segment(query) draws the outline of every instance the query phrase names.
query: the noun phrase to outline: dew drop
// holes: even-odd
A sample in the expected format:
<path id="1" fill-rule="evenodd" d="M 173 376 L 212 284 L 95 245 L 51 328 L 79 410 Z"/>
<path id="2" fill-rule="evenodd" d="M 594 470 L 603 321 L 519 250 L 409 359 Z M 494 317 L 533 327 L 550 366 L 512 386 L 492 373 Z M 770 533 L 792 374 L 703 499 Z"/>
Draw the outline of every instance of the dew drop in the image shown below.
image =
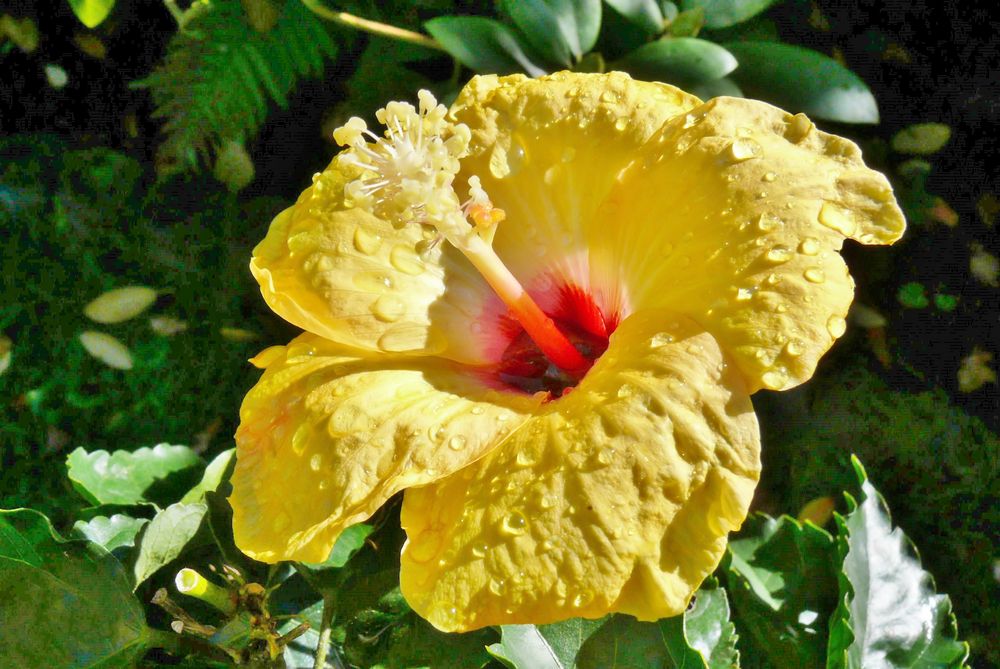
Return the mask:
<path id="1" fill-rule="evenodd" d="M 527 525 L 527 521 L 524 515 L 519 512 L 515 511 L 507 515 L 503 520 L 501 526 L 501 531 L 509 535 L 517 536 L 525 532 Z"/>
<path id="2" fill-rule="evenodd" d="M 801 113 L 797 113 L 789 120 L 785 134 L 786 139 L 794 143 L 800 142 L 806 138 L 814 128 L 813 124 L 807 116 Z"/>
<path id="3" fill-rule="evenodd" d="M 765 281 L 768 285 L 773 286 L 778 285 L 781 281 L 781 276 L 775 273 L 771 273 L 766 277 Z"/>
<path id="4" fill-rule="evenodd" d="M 820 268 L 807 268 L 803 274 L 804 278 L 811 283 L 818 284 L 825 282 L 825 274 Z"/>
<path id="5" fill-rule="evenodd" d="M 477 542 L 473 544 L 471 551 L 473 555 L 478 558 L 482 558 L 486 555 L 489 550 L 488 544 L 484 542 Z"/>
<path id="6" fill-rule="evenodd" d="M 467 440 L 465 436 L 461 435 L 455 435 L 449 439 L 448 444 L 449 448 L 455 451 L 461 450 L 466 446 Z"/>
<path id="7" fill-rule="evenodd" d="M 504 595 L 507 589 L 506 585 L 506 581 L 503 579 L 491 579 L 489 583 L 488 587 L 491 593 L 495 595 L 500 596 Z"/>
<path id="8" fill-rule="evenodd" d="M 398 326 L 386 331 L 379 339 L 377 344 L 380 349 L 387 352 L 399 352 L 411 349 L 414 343 L 412 333 L 412 328 Z"/>
<path id="9" fill-rule="evenodd" d="M 539 505 L 543 510 L 547 510 L 553 508 L 555 504 L 555 498 L 551 495 L 542 495 L 539 501 Z"/>
<path id="10" fill-rule="evenodd" d="M 654 349 L 669 345 L 675 341 L 675 337 L 668 333 L 656 333 L 650 340 L 650 348 Z"/>
<path id="11" fill-rule="evenodd" d="M 618 101 L 618 96 L 614 91 L 607 90 L 602 93 L 600 97 L 600 101 L 607 103 L 613 103 Z"/>
<path id="12" fill-rule="evenodd" d="M 418 275 L 424 271 L 424 266 L 414 248 L 407 245 L 400 244 L 394 247 L 390 254 L 390 262 L 398 271 L 411 275 Z"/>
<path id="13" fill-rule="evenodd" d="M 757 291 L 758 288 L 752 287 L 750 288 L 740 288 L 737 290 L 736 299 L 738 301 L 746 301 L 751 299 Z"/>
<path id="14" fill-rule="evenodd" d="M 766 172 L 763 176 L 763 180 L 770 183 L 775 181 L 777 177 L 776 173 L 772 172 Z"/>
<path id="15" fill-rule="evenodd" d="M 428 433 L 432 441 L 440 443 L 442 442 L 446 434 L 446 428 L 442 425 L 435 426 L 431 426 L 428 431 Z"/>
<path id="16" fill-rule="evenodd" d="M 846 331 L 846 320 L 842 317 L 834 315 L 829 318 L 827 322 L 827 329 L 830 335 L 835 338 L 841 337 Z"/>
<path id="17" fill-rule="evenodd" d="M 627 128 L 628 124 L 628 118 L 622 117 L 616 120 L 614 124 L 614 128 L 619 132 L 623 131 Z"/>
<path id="18" fill-rule="evenodd" d="M 524 146 L 519 142 L 515 140 L 508 151 L 507 156 L 508 175 L 513 176 L 520 172 L 526 160 L 526 154 Z"/>
<path id="19" fill-rule="evenodd" d="M 484 409 L 482 406 L 476 405 L 477 406 L 473 406 L 470 410 L 470 413 L 474 415 L 481 415 L 484 413 Z"/>
<path id="20" fill-rule="evenodd" d="M 572 606 L 576 608 L 581 608 L 589 604 L 593 599 L 593 593 L 586 591 L 581 591 L 574 596 L 572 600 Z"/>
<path id="21" fill-rule="evenodd" d="M 798 249 L 801 254 L 809 256 L 814 256 L 818 254 L 820 250 L 820 245 L 817 239 L 811 238 L 805 238 L 799 245 Z"/>
<path id="22" fill-rule="evenodd" d="M 606 466 L 610 465 L 613 460 L 614 451 L 609 449 L 603 449 L 598 452 L 596 458 L 597 462 L 602 466 Z"/>
<path id="23" fill-rule="evenodd" d="M 760 157 L 763 153 L 761 146 L 754 140 L 747 138 L 738 138 L 729 145 L 729 156 L 732 161 L 737 162 L 742 162 L 753 158 Z"/>
<path id="24" fill-rule="evenodd" d="M 520 467 L 530 467 L 538 463 L 535 452 L 528 448 L 523 448 L 516 453 L 515 460 L 516 465 Z"/>
<path id="25" fill-rule="evenodd" d="M 764 384 L 767 388 L 776 390 L 781 388 L 788 382 L 788 376 L 786 370 L 781 367 L 775 367 L 763 374 L 761 378 Z"/>
<path id="26" fill-rule="evenodd" d="M 319 454 L 315 454 L 311 456 L 309 463 L 310 469 L 315 472 L 317 472 L 320 470 L 322 463 L 322 456 Z"/>
<path id="27" fill-rule="evenodd" d="M 767 213 L 763 214 L 761 214 L 757 222 L 757 228 L 762 232 L 769 232 L 782 226 L 782 221 L 774 216 Z"/>
<path id="28" fill-rule="evenodd" d="M 780 264 L 786 262 L 792 258 L 792 251 L 787 247 L 779 245 L 769 250 L 766 255 L 766 259 L 771 263 Z"/>
<path id="29" fill-rule="evenodd" d="M 309 435 L 311 431 L 311 426 L 307 424 L 303 423 L 294 431 L 291 441 L 292 450 L 295 454 L 301 456 L 305 450 Z"/>
<path id="30" fill-rule="evenodd" d="M 379 320 L 385 322 L 395 322 L 402 316 L 405 311 L 405 306 L 402 300 L 393 295 L 382 295 L 372 304 L 371 309 L 372 314 Z"/>
<path id="31" fill-rule="evenodd" d="M 540 549 L 544 552 L 548 552 L 554 549 L 556 543 L 551 539 L 547 538 L 542 541 L 540 545 Z"/>
<path id="32" fill-rule="evenodd" d="M 804 351 L 804 345 L 800 340 L 792 339 L 785 344 L 785 353 L 791 357 L 799 357 Z"/>
<path id="33" fill-rule="evenodd" d="M 837 205 L 830 202 L 825 202 L 820 209 L 818 216 L 818 220 L 821 224 L 842 234 L 849 237 L 855 233 L 856 226 L 849 213 Z"/>
<path id="34" fill-rule="evenodd" d="M 354 246 L 358 251 L 364 254 L 369 255 L 376 253 L 381 245 L 382 240 L 381 236 L 363 227 L 358 226 L 355 231 L 353 240 Z"/>

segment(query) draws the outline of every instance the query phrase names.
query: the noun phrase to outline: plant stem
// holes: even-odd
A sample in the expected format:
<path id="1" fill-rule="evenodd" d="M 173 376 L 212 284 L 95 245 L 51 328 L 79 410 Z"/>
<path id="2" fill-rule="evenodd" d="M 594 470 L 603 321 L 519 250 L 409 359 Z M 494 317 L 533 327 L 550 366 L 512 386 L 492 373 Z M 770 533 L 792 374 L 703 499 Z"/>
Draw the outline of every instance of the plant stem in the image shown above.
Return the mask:
<path id="1" fill-rule="evenodd" d="M 332 632 L 332 625 L 335 606 L 332 598 L 325 596 L 318 641 L 315 652 L 313 669 L 326 669 L 326 660 L 329 649 Z"/>
<path id="2" fill-rule="evenodd" d="M 336 23 L 373 34 L 410 43 L 427 48 L 444 51 L 443 47 L 435 40 L 427 35 L 379 22 L 367 19 L 345 12 L 331 10 L 321 5 L 318 0 L 302 0 L 303 4 L 314 13 L 323 18 Z"/>

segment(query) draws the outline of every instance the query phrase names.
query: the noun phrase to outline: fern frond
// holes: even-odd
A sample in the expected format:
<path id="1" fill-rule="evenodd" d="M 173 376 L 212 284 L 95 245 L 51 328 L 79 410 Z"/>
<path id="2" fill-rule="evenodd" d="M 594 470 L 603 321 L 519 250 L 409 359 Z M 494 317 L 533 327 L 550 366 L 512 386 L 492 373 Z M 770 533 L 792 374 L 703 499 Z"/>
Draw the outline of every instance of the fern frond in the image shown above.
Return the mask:
<path id="1" fill-rule="evenodd" d="M 337 47 L 324 25 L 298 0 L 285 0 L 279 20 L 269 32 L 261 33 L 249 23 L 239 0 L 214 0 L 204 11 L 187 23 L 170 41 L 164 61 L 153 73 L 132 86 L 150 89 L 156 109 L 152 116 L 165 119 L 163 130 L 166 136 L 158 151 L 158 162 L 196 169 L 200 159 L 206 160 L 214 148 L 229 140 L 243 141 L 251 137 L 266 119 L 270 99 L 283 108 L 287 105 L 289 92 L 301 77 L 320 75 L 325 59 L 335 57 Z"/>

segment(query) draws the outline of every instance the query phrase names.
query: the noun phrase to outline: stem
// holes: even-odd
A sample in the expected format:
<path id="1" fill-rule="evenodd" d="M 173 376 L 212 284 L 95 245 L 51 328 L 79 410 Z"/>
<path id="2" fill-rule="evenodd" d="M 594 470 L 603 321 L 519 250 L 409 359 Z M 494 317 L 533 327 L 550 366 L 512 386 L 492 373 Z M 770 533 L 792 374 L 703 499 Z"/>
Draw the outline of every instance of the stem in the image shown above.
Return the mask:
<path id="1" fill-rule="evenodd" d="M 390 38 L 437 50 L 444 51 L 443 47 L 434 39 L 423 34 L 383 23 L 366 19 L 344 12 L 331 10 L 321 5 L 318 0 L 302 0 L 303 4 L 315 14 L 330 21 L 346 26 L 373 34 Z"/>
<path id="2" fill-rule="evenodd" d="M 181 593 L 202 600 L 227 615 L 232 615 L 236 609 L 236 600 L 230 591 L 213 583 L 191 568 L 184 568 L 179 571 L 175 578 L 175 588 Z"/>
<path id="3" fill-rule="evenodd" d="M 542 311 L 496 254 L 493 248 L 476 233 L 471 233 L 463 242 L 456 245 L 466 256 L 483 276 L 548 360 L 565 372 L 578 378 L 583 376 L 590 364 L 557 327 L 552 319 Z"/>
<path id="4" fill-rule="evenodd" d="M 324 603 L 318 640 L 314 657 L 314 662 L 313 669 L 326 669 L 326 660 L 329 649 L 332 632 L 332 625 L 334 614 L 334 604 L 332 598 L 328 597 L 324 597 Z"/>

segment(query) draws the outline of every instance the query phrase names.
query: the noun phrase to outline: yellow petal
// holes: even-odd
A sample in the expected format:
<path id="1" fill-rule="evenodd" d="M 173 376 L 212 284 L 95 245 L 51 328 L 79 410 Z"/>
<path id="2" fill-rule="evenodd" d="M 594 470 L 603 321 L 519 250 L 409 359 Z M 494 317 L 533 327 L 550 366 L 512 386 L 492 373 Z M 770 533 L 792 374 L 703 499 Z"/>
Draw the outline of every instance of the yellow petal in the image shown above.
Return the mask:
<path id="1" fill-rule="evenodd" d="M 902 235 L 905 223 L 886 177 L 864 166 L 859 148 L 847 140 L 818 131 L 805 116 L 789 114 L 759 101 L 719 97 L 667 123 L 643 150 L 601 209 L 600 218 L 617 223 L 595 228 L 588 245 L 604 249 L 615 258 L 630 309 L 665 308 L 685 313 L 707 327 L 746 375 L 751 393 L 761 387 L 783 390 L 809 379 L 820 356 L 843 334 L 854 285 L 839 251 L 847 237 L 865 244 L 890 244 Z"/>
<path id="2" fill-rule="evenodd" d="M 343 179 L 333 163 L 295 203 L 273 220 L 266 238 L 255 248 L 251 269 L 269 306 L 283 318 L 306 330 L 336 342 L 370 351 L 434 354 L 465 362 L 482 362 L 499 353 L 489 349 L 489 336 L 470 336 L 489 309 L 499 309 L 488 299 L 492 292 L 470 264 L 452 246 L 442 243 L 420 256 L 415 245 L 428 239 L 420 225 L 412 224 L 399 229 L 359 209 L 343 209 Z"/>
<path id="3" fill-rule="evenodd" d="M 452 106 L 452 119 L 467 124 L 472 132 L 471 155 L 463 160 L 460 181 L 476 174 L 495 205 L 506 212 L 506 219 L 498 225 L 494 245 L 500 257 L 546 310 L 551 310 L 559 292 L 550 290 L 552 280 L 588 288 L 605 315 L 617 313 L 620 297 L 617 262 L 600 247 L 588 246 L 589 232 L 618 222 L 596 217 L 597 209 L 615 183 L 620 171 L 631 162 L 639 148 L 669 119 L 701 103 L 697 98 L 667 84 L 633 81 L 626 73 L 593 74 L 563 72 L 540 78 L 481 76 L 472 79 Z"/>
<path id="4" fill-rule="evenodd" d="M 405 492 L 401 521 L 409 536 L 402 555 L 401 588 L 412 608 L 441 630 L 456 631 L 498 624 L 545 623 L 578 616 L 595 618 L 616 610 L 648 621 L 681 613 L 703 578 L 715 568 L 724 553 L 727 533 L 739 527 L 745 517 L 759 473 L 759 437 L 757 423 L 740 374 L 728 366 L 719 345 L 696 323 L 658 311 L 631 315 L 612 335 L 610 348 L 572 393 L 548 404 L 505 443 L 476 464 L 441 481 Z"/>
<path id="5" fill-rule="evenodd" d="M 491 389 L 475 372 L 448 361 L 382 356 L 365 360 L 346 353 L 344 347 L 305 333 L 281 351 L 271 347 L 253 361 L 268 368 L 242 404 L 237 435 L 237 463 L 233 477 L 234 533 L 238 547 L 253 558 L 268 562 L 281 560 L 324 561 L 341 530 L 370 516 L 391 496 L 403 488 L 432 482 L 475 461 L 514 431 L 538 402 L 530 397 Z"/>

